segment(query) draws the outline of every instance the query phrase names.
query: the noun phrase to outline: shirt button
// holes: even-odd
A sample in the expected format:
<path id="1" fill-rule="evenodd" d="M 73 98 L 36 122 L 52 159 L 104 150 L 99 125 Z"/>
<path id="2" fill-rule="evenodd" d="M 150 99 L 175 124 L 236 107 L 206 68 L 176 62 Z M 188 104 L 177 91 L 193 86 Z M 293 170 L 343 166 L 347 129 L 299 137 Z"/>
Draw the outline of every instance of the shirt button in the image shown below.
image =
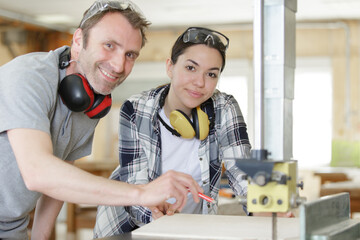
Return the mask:
<path id="1" fill-rule="evenodd" d="M 202 159 L 204 158 L 199 158 L 200 161 L 204 160 Z"/>
<path id="2" fill-rule="evenodd" d="M 208 183 L 205 181 L 203 181 L 203 184 L 206 185 Z"/>
<path id="3" fill-rule="evenodd" d="M 209 209 L 210 207 L 210 203 L 208 201 L 207 206 Z"/>

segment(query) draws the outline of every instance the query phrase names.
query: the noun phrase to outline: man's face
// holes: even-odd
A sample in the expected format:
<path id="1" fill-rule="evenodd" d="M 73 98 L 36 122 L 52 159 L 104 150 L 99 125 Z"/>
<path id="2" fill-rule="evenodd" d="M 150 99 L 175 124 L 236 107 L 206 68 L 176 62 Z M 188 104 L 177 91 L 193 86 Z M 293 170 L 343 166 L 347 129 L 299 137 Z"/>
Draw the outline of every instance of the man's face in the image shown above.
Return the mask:
<path id="1" fill-rule="evenodd" d="M 140 51 L 142 43 L 142 37 L 139 29 L 134 29 L 125 17 L 121 14 L 117 12 L 107 14 L 90 30 L 86 49 L 83 48 L 82 40 L 79 39 L 78 46 L 79 51 L 77 68 L 78 72 L 84 75 L 88 80 L 95 92 L 105 95 L 110 94 L 114 88 L 124 81 L 131 71 Z M 79 35 L 82 37 L 81 29 Z"/>

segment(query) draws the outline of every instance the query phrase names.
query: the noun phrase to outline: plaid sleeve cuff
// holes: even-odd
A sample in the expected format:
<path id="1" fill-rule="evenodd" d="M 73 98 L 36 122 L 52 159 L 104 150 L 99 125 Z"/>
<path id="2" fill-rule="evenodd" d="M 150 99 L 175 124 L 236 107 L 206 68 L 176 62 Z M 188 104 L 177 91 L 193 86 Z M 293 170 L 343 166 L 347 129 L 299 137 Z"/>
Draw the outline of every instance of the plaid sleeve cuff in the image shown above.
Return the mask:
<path id="1" fill-rule="evenodd" d="M 99 206 L 97 211 L 96 222 L 94 229 L 94 238 L 98 238 L 111 236 L 133 231 L 137 228 L 136 224 L 132 221 L 129 215 L 122 206 Z"/>

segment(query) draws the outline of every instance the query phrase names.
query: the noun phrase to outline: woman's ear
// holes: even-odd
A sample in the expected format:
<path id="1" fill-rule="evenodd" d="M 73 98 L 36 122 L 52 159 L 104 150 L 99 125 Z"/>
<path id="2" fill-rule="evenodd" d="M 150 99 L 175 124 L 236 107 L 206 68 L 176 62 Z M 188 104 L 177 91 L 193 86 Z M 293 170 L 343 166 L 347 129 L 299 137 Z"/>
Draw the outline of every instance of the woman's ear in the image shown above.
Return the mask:
<path id="1" fill-rule="evenodd" d="M 71 49 L 72 49 L 71 55 L 73 59 L 77 59 L 80 51 L 83 47 L 83 38 L 82 29 L 79 28 L 74 32 L 72 41 L 72 45 Z"/>
<path id="2" fill-rule="evenodd" d="M 172 74 L 173 69 L 173 65 L 174 66 L 170 58 L 169 57 L 166 61 L 166 67 L 167 75 L 168 75 L 170 79 L 172 79 L 173 73 Z"/>

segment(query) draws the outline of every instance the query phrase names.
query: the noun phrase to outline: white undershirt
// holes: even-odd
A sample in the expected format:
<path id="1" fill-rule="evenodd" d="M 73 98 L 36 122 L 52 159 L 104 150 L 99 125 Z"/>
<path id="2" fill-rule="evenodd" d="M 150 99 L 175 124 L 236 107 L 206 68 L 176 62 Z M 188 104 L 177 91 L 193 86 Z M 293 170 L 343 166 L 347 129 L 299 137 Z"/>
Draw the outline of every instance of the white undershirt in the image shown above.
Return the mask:
<path id="1" fill-rule="evenodd" d="M 162 158 L 162 174 L 169 170 L 173 170 L 189 174 L 201 185 L 201 172 L 199 160 L 198 155 L 198 151 L 200 143 L 200 140 L 195 138 L 191 139 L 187 139 L 180 137 L 175 136 L 163 126 L 164 125 L 160 122 Z M 201 200 L 198 204 L 193 201 L 191 194 L 188 194 L 188 199 L 187 203 L 181 212 L 186 213 L 201 214 L 202 210 Z M 162 107 L 159 113 L 161 118 L 171 127 L 170 121 L 166 116 Z"/>

